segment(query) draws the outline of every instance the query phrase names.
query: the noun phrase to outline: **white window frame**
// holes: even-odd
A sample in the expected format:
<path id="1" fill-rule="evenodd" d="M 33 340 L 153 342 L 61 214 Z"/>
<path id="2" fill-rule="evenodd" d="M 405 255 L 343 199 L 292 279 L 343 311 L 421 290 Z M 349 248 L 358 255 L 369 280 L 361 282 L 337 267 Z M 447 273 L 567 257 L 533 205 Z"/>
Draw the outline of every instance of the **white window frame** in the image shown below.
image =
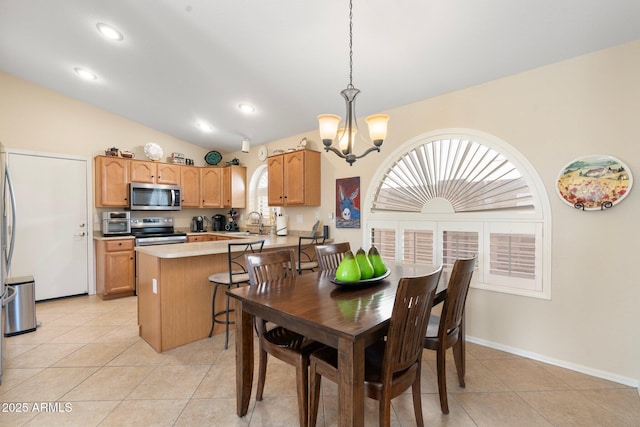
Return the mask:
<path id="1" fill-rule="evenodd" d="M 434 256 L 436 264 L 442 264 L 442 230 L 479 231 L 479 248 L 477 270 L 474 274 L 471 286 L 476 289 L 551 300 L 551 209 L 547 193 L 543 183 L 536 171 L 525 157 L 511 145 L 492 135 L 470 129 L 443 129 L 418 136 L 401 145 L 384 159 L 373 177 L 364 200 L 367 209 L 361 209 L 362 223 L 367 225 L 363 237 L 363 247 L 369 247 L 371 243 L 371 233 L 373 228 L 396 228 L 396 262 L 401 262 L 403 257 L 403 237 L 405 229 L 434 229 Z M 535 209 L 525 212 L 479 212 L 449 213 L 444 209 L 437 213 L 372 212 L 371 208 L 377 187 L 386 172 L 401 156 L 419 146 L 431 141 L 456 138 L 469 139 L 498 151 L 512 162 L 526 180 L 532 193 Z M 489 273 L 490 256 L 484 256 L 490 252 L 490 232 L 511 232 L 517 234 L 534 234 L 536 241 L 536 262 L 535 280 L 493 275 Z"/>

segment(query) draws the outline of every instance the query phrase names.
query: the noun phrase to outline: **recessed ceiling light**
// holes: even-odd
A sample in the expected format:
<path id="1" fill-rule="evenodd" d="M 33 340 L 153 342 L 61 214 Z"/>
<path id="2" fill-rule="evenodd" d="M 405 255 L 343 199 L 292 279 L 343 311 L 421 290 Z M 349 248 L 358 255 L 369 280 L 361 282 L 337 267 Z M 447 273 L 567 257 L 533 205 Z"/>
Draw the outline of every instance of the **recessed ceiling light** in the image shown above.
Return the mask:
<path id="1" fill-rule="evenodd" d="M 107 24 L 102 23 L 98 23 L 96 26 L 99 32 L 105 37 L 111 40 L 118 41 L 123 40 L 123 34 L 113 27 Z"/>
<path id="2" fill-rule="evenodd" d="M 213 127 L 210 125 L 204 122 L 198 122 L 196 125 L 196 127 L 200 129 L 203 132 L 209 133 L 213 132 Z"/>
<path id="3" fill-rule="evenodd" d="M 251 106 L 253 105 L 241 103 L 238 107 L 242 112 L 247 113 L 251 113 L 255 112 L 255 107 Z"/>
<path id="4" fill-rule="evenodd" d="M 86 80 L 95 80 L 97 79 L 97 75 L 83 68 L 76 67 L 74 70 L 77 75 Z"/>

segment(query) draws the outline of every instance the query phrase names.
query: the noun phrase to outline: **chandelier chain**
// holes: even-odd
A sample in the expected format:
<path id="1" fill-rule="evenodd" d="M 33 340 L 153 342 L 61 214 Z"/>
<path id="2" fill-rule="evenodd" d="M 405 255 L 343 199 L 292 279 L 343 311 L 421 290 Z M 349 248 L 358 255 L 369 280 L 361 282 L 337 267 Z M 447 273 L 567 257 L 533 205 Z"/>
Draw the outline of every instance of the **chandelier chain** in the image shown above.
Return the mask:
<path id="1" fill-rule="evenodd" d="M 352 80 L 353 74 L 353 10 L 353 2 L 354 1 L 350 0 L 349 5 L 349 63 L 349 81 L 348 88 L 353 88 Z"/>

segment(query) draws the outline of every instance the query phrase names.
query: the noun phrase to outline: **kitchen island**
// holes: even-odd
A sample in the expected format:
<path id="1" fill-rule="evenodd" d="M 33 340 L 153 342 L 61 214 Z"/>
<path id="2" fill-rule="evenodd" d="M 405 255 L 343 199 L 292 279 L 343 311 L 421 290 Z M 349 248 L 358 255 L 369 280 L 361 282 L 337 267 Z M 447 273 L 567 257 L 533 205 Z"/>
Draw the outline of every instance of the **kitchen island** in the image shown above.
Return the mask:
<path id="1" fill-rule="evenodd" d="M 208 337 L 212 321 L 212 305 L 213 287 L 207 278 L 212 274 L 228 271 L 227 244 L 229 240 L 135 247 L 136 257 L 139 335 L 157 351 L 161 352 Z M 297 250 L 298 236 L 248 235 L 235 235 L 233 242 L 265 240 L 263 251 L 277 250 L 287 248 Z M 215 311 L 223 310 L 225 304 L 225 295 L 221 291 L 216 298 Z M 216 324 L 213 334 L 224 332 L 224 326 Z"/>

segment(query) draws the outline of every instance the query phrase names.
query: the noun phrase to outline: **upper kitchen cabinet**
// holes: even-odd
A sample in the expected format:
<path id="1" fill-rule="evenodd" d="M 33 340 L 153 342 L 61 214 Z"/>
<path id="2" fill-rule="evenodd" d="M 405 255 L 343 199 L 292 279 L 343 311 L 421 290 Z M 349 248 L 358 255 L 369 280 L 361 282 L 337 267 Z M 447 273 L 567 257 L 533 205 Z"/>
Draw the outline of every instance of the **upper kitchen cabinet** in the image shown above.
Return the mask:
<path id="1" fill-rule="evenodd" d="M 200 175 L 200 168 L 195 166 L 180 166 L 180 175 L 182 203 L 182 207 L 200 207 L 201 194 Z"/>
<path id="2" fill-rule="evenodd" d="M 126 207 L 129 205 L 128 194 L 130 160 L 118 157 L 104 156 L 96 156 L 95 161 L 96 201 L 96 207 Z"/>
<path id="3" fill-rule="evenodd" d="M 246 167 L 235 165 L 224 167 L 222 184 L 223 200 L 223 207 L 228 208 L 246 208 Z"/>
<path id="4" fill-rule="evenodd" d="M 165 163 L 158 163 L 149 161 L 135 160 L 130 160 L 130 181 L 136 182 L 180 185 L 180 166 L 178 165 Z"/>
<path id="5" fill-rule="evenodd" d="M 309 150 L 300 150 L 269 157 L 268 162 L 268 205 L 273 206 L 319 206 L 321 198 L 320 190 L 321 174 L 321 152 Z"/>
<path id="6" fill-rule="evenodd" d="M 216 207 L 220 208 L 223 207 L 222 180 L 223 168 L 215 167 L 208 168 L 200 168 L 200 182 L 201 202 L 200 207 Z"/>

